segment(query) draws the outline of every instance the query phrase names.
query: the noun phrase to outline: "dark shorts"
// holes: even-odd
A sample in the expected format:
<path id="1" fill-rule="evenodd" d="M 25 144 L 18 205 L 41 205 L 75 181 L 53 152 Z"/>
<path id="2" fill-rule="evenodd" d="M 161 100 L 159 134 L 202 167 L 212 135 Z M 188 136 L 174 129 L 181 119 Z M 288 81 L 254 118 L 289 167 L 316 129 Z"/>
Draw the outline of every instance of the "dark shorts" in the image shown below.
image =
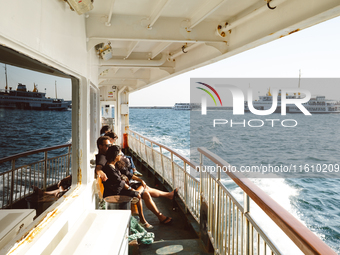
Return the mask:
<path id="1" fill-rule="evenodd" d="M 138 196 L 138 192 L 136 191 L 128 190 L 124 189 L 118 194 L 121 195 L 132 197 L 136 197 Z"/>

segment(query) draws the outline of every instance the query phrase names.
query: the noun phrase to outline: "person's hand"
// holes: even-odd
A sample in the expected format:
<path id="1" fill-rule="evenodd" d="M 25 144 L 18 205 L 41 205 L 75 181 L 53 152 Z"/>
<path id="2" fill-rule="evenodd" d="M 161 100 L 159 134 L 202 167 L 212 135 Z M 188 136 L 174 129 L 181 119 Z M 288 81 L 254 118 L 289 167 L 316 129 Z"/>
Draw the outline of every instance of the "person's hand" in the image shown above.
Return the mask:
<path id="1" fill-rule="evenodd" d="M 146 188 L 146 184 L 142 179 L 141 183 L 144 188 Z"/>
<path id="2" fill-rule="evenodd" d="M 141 195 L 139 191 L 137 190 L 132 189 L 133 193 L 134 191 L 136 196 L 138 199 L 141 199 Z"/>
<path id="3" fill-rule="evenodd" d="M 103 182 L 104 182 L 108 179 L 105 173 L 101 170 L 97 172 L 98 176 L 100 177 Z"/>

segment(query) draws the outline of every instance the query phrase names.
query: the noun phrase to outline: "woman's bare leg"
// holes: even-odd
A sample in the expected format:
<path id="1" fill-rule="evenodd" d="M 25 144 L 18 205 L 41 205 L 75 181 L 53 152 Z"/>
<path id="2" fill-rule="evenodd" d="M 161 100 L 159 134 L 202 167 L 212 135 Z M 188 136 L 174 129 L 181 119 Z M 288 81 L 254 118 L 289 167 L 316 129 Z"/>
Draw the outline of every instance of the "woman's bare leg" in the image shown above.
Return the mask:
<path id="1" fill-rule="evenodd" d="M 50 195 L 57 196 L 57 194 L 61 191 L 58 189 L 50 191 L 44 191 L 35 186 L 32 186 L 34 191 L 38 193 L 40 195 Z"/>
<path id="2" fill-rule="evenodd" d="M 170 192 L 166 192 L 146 186 L 146 190 L 150 193 L 151 197 L 156 198 L 161 197 L 165 197 L 169 199 L 173 199 L 174 193 L 174 191 Z"/>
<path id="3" fill-rule="evenodd" d="M 144 224 L 147 223 L 147 222 L 144 216 L 142 204 L 142 199 L 139 199 L 139 201 L 137 203 L 138 212 L 139 216 L 140 222 Z"/>
<path id="4" fill-rule="evenodd" d="M 150 194 L 147 189 L 144 192 L 143 197 L 144 203 L 145 201 L 146 206 L 150 211 L 154 213 L 161 222 L 165 220 L 167 217 L 163 215 L 159 211 Z M 137 191 L 142 192 L 144 188 L 141 185 L 137 190 Z M 171 219 L 172 218 L 168 219 L 171 220 Z"/>
<path id="5" fill-rule="evenodd" d="M 58 189 L 51 191 L 44 191 L 44 194 L 50 195 L 57 196 L 57 194 L 61 191 Z"/>

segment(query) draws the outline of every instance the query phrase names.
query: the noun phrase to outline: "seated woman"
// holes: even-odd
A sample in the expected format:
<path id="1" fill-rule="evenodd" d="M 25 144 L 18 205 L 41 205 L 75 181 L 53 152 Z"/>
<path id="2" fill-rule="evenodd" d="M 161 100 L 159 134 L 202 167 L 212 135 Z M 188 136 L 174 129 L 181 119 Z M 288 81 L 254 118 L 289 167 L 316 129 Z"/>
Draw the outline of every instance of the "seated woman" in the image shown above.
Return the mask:
<path id="1" fill-rule="evenodd" d="M 117 162 L 121 159 L 122 155 L 121 150 L 119 145 L 113 145 L 107 150 L 106 155 L 107 162 L 102 170 L 106 175 L 108 179 L 104 184 L 104 192 L 103 196 L 105 197 L 113 195 L 126 195 L 126 196 L 142 198 L 144 201 L 148 209 L 154 213 L 162 224 L 170 224 L 172 220 L 170 217 L 167 217 L 160 213 L 151 196 L 148 190 L 144 188 L 147 186 L 143 181 L 141 186 L 132 188 L 132 187 L 128 185 L 121 173 L 115 166 Z M 152 228 L 152 226 L 145 220 L 142 207 L 142 202 L 140 198 L 137 204 L 141 224 L 146 228 Z"/>
<path id="2" fill-rule="evenodd" d="M 150 187 L 146 185 L 146 183 L 141 179 L 135 175 L 130 172 L 130 163 L 129 159 L 125 157 L 121 157 L 120 161 L 116 162 L 115 167 L 120 171 L 123 176 L 127 176 L 129 184 L 131 187 L 136 189 L 140 186 L 142 185 L 147 192 L 154 198 L 163 197 L 167 198 L 171 200 L 175 197 L 178 191 L 178 188 L 177 188 L 171 192 L 166 192 L 156 189 Z"/>

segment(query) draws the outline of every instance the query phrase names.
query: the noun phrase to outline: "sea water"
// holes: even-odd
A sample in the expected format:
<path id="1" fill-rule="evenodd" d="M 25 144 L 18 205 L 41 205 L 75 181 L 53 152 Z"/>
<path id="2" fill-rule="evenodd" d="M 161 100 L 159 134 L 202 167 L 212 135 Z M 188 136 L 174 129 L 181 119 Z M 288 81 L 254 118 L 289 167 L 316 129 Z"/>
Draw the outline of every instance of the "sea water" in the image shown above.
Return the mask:
<path id="1" fill-rule="evenodd" d="M 336 162 L 340 144 L 337 139 L 337 131 L 340 121 L 340 114 L 333 115 L 318 115 L 318 120 L 310 124 L 310 131 L 324 129 L 324 132 L 313 133 L 286 131 L 293 133 L 289 136 L 283 135 L 279 137 L 281 144 L 280 150 L 274 149 L 259 149 L 258 145 L 266 141 L 267 146 L 272 143 L 271 138 L 276 133 L 270 133 L 267 129 L 261 130 L 257 129 L 256 134 L 247 137 L 245 129 L 231 131 L 227 143 L 215 136 L 205 135 L 202 139 L 202 144 L 208 149 L 220 155 L 231 164 L 236 165 L 248 160 L 248 164 L 259 163 L 269 158 L 279 161 L 285 159 L 292 163 L 299 162 L 299 158 L 291 152 L 304 150 L 305 159 L 316 164 L 332 159 Z M 340 254 L 340 190 L 339 179 L 331 178 L 252 178 L 251 180 L 305 225 L 335 251 Z M 71 111 L 30 111 L 11 109 L 0 109 L 0 158 L 31 150 L 63 144 L 71 142 Z M 135 131 L 169 147 L 188 158 L 190 157 L 190 111 L 177 111 L 169 109 L 131 109 L 130 111 L 130 128 Z M 226 177 L 223 183 L 232 190 L 237 199 L 242 200 L 242 192 Z M 275 238 L 269 223 L 264 221 L 265 227 L 271 238 Z M 259 210 L 252 203 L 251 207 L 252 213 L 256 214 Z M 249 150 L 245 150 L 245 142 L 252 146 Z M 274 240 L 282 245 L 286 245 L 283 240 Z M 332 127 L 328 131 L 327 126 Z M 234 153 L 230 148 L 234 147 Z M 290 255 L 296 253 L 285 253 Z M 256 155 L 250 152 L 255 151 Z M 297 114 L 294 118 L 299 118 Z M 331 137 L 329 132 L 333 132 Z"/>
<path id="2" fill-rule="evenodd" d="M 211 130 L 199 136 L 199 145 L 217 154 L 229 163 L 238 167 L 242 164 L 247 165 L 264 164 L 270 162 L 277 164 L 289 163 L 299 165 L 303 163 L 316 164 L 327 163 L 340 164 L 339 154 L 340 148 L 338 129 L 340 122 L 340 114 L 322 115 L 313 115 L 313 118 L 302 118 L 303 115 L 287 115 L 287 119 L 296 119 L 299 125 L 294 128 L 267 128 L 252 130 L 248 127 L 239 126 L 234 129 L 228 129 L 228 135 L 222 138 L 218 136 Z M 340 187 L 338 178 L 251 178 L 251 180 L 305 225 L 335 251 L 340 254 Z M 169 109 L 130 109 L 130 129 L 150 138 L 171 148 L 189 158 L 190 154 L 190 137 L 196 137 L 191 132 L 202 129 L 201 122 L 190 123 L 190 114 L 195 113 L 191 111 L 177 111 Z M 251 210 L 252 214 L 269 235 L 275 243 L 280 243 L 279 247 L 287 254 L 297 254 L 293 247 L 287 247 L 286 241 L 282 240 L 280 235 L 275 234 L 278 230 L 262 215 L 257 205 L 251 204 Z M 233 191 L 233 195 L 239 200 L 242 200 L 242 191 L 228 178 L 224 178 L 224 184 Z M 252 115 L 246 114 L 244 118 L 251 119 Z M 214 112 L 208 112 L 208 114 L 214 118 Z M 191 159 L 198 161 L 198 157 L 192 156 Z M 225 118 L 230 120 L 231 114 Z M 224 126 L 219 128 L 228 128 Z"/>

